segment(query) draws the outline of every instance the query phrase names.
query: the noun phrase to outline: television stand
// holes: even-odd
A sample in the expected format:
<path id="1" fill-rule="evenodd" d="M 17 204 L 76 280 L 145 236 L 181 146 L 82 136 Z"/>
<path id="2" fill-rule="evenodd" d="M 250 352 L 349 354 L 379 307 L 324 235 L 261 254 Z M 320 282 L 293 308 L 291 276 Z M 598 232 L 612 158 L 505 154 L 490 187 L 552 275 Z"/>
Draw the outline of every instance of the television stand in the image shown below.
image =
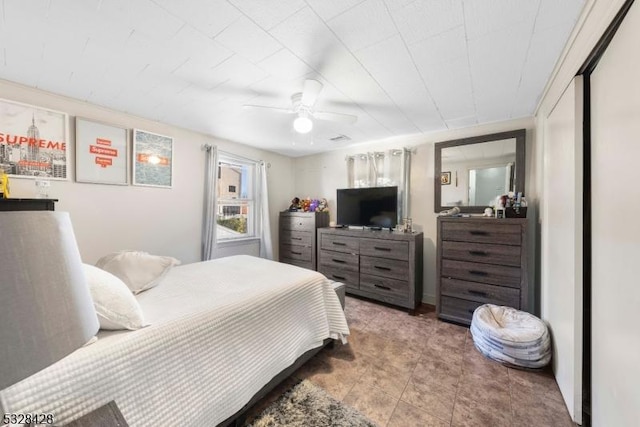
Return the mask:
<path id="1" fill-rule="evenodd" d="M 319 228 L 317 232 L 318 248 L 318 270 L 330 279 L 345 283 L 347 293 L 368 298 L 406 308 L 412 314 L 422 301 L 423 285 L 423 233 L 415 233 L 390 232 L 386 230 Z"/>

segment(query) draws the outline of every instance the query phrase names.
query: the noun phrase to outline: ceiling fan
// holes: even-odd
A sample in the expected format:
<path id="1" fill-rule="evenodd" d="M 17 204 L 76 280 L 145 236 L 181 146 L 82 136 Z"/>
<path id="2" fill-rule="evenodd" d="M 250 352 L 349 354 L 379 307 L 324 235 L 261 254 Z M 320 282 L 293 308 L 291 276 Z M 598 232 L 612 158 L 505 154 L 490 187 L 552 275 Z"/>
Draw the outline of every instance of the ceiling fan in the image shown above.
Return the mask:
<path id="1" fill-rule="evenodd" d="M 304 134 L 310 132 L 313 127 L 313 120 L 321 120 L 337 122 L 347 124 L 354 124 L 357 120 L 357 116 L 348 114 L 320 111 L 316 111 L 314 108 L 324 84 L 319 81 L 314 79 L 307 79 L 304 83 L 302 92 L 295 93 L 291 96 L 292 106 L 289 108 L 281 108 L 268 106 L 244 104 L 243 108 L 260 109 L 266 109 L 277 112 L 296 115 L 293 125 L 294 130 L 299 133 Z"/>

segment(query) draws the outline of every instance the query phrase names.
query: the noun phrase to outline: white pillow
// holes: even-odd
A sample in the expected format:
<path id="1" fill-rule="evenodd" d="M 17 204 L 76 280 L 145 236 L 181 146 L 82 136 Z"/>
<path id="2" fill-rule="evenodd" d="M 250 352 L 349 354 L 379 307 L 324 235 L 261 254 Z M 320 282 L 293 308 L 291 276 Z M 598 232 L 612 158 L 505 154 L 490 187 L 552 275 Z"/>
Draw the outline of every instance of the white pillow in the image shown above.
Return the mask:
<path id="1" fill-rule="evenodd" d="M 119 330 L 126 329 L 133 330 L 148 326 L 144 319 L 142 311 L 137 301 L 128 288 L 122 281 L 112 274 L 92 265 L 84 264 L 84 269 L 90 291 L 98 317 L 101 329 L 110 330 Z"/>
<path id="2" fill-rule="evenodd" d="M 175 265 L 179 265 L 180 261 L 171 257 L 159 256 L 151 255 L 145 252 L 135 251 L 120 251 L 105 256 L 98 260 L 96 266 L 115 275 L 123 281 L 134 294 L 137 294 L 151 288 L 159 283 L 160 279 Z"/>

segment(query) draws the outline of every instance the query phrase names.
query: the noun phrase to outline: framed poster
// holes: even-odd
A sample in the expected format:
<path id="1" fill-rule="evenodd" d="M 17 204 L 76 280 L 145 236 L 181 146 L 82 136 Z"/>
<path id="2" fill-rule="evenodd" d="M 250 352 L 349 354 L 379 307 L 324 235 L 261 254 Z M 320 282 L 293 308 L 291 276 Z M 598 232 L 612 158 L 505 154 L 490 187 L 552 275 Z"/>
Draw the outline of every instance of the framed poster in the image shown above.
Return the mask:
<path id="1" fill-rule="evenodd" d="M 451 183 L 451 172 L 449 171 L 447 172 L 442 172 L 441 175 L 441 185 L 450 185 Z"/>
<path id="2" fill-rule="evenodd" d="M 76 163 L 76 181 L 81 182 L 107 184 L 127 185 L 128 147 L 128 130 L 106 124 L 76 117 L 76 145 L 75 149 Z"/>
<path id="3" fill-rule="evenodd" d="M 133 184 L 136 185 L 168 188 L 172 188 L 173 150 L 173 139 L 170 137 L 136 129 L 134 129 L 133 136 Z"/>
<path id="4" fill-rule="evenodd" d="M 69 156 L 68 131 L 68 115 L 65 113 L 7 100 L 0 99 L 0 168 L 10 175 L 20 178 L 41 178 L 66 180 L 68 176 L 68 160 Z"/>

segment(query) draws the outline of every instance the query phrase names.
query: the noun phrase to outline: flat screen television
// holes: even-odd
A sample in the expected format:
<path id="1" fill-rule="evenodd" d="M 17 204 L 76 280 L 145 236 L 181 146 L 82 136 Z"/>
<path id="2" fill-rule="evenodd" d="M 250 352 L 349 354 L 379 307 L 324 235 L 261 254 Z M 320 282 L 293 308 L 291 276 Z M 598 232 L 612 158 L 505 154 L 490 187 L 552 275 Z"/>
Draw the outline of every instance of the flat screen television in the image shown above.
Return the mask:
<path id="1" fill-rule="evenodd" d="M 387 228 L 391 228 L 397 226 L 398 205 L 398 186 L 392 187 L 379 187 L 348 189 L 337 189 L 337 224 L 343 226 L 361 226 Z"/>

